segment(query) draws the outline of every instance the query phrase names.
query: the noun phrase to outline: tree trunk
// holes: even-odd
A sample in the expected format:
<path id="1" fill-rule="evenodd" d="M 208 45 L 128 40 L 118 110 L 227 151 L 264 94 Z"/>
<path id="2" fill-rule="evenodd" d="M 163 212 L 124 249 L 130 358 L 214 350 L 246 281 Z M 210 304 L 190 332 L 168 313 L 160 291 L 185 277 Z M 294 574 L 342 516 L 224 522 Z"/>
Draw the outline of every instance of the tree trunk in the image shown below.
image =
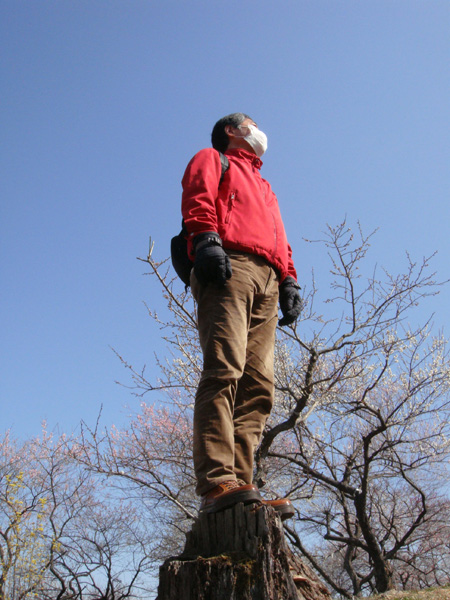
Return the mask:
<path id="1" fill-rule="evenodd" d="M 180 556 L 167 559 L 161 567 L 157 600 L 330 600 L 330 593 L 306 565 L 293 555 L 286 543 L 280 518 L 272 508 L 261 505 L 248 505 L 239 504 L 229 509 L 212 515 L 201 514 L 187 535 L 185 548 Z"/>
<path id="2" fill-rule="evenodd" d="M 360 528 L 367 545 L 367 551 L 372 562 L 376 589 L 379 594 L 387 592 L 394 588 L 392 577 L 392 571 L 389 562 L 386 558 L 371 528 L 367 512 L 364 493 L 355 495 L 354 503 Z"/>

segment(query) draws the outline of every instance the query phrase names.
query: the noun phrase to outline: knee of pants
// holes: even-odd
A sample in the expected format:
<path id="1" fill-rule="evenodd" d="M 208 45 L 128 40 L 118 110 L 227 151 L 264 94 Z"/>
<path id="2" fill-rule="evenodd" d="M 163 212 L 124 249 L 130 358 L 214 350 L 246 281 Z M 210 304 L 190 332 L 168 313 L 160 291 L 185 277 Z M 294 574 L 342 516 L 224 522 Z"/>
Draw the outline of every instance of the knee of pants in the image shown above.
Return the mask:
<path id="1" fill-rule="evenodd" d="M 200 382 L 201 383 L 208 381 L 212 383 L 216 381 L 218 385 L 227 384 L 236 385 L 242 375 L 242 371 L 231 367 L 222 367 L 220 368 L 208 368 L 203 370 L 201 375 Z"/>

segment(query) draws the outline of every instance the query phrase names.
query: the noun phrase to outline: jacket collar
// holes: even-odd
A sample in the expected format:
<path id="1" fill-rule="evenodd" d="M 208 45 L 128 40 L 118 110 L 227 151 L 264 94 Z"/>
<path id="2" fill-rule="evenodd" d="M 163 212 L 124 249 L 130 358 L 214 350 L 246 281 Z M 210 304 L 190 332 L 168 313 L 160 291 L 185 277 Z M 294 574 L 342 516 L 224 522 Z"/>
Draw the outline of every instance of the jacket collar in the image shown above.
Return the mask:
<path id="1" fill-rule="evenodd" d="M 259 170 L 263 164 L 260 158 L 253 153 L 243 149 L 239 148 L 233 148 L 235 149 L 226 150 L 224 154 L 228 156 L 235 157 L 246 161 L 250 163 Z"/>

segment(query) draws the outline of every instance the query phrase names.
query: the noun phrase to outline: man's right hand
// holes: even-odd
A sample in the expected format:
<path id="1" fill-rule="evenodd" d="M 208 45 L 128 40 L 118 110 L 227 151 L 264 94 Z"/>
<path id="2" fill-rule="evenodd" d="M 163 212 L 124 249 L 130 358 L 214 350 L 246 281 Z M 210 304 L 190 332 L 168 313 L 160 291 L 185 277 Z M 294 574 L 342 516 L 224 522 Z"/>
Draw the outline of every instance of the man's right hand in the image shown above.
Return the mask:
<path id="1" fill-rule="evenodd" d="M 194 272 L 196 277 L 200 284 L 205 285 L 212 283 L 220 287 L 224 286 L 226 282 L 232 275 L 231 263 L 229 258 L 222 246 L 222 241 L 219 235 L 215 232 L 207 232 L 198 235 L 194 240 L 195 255 L 194 266 Z"/>

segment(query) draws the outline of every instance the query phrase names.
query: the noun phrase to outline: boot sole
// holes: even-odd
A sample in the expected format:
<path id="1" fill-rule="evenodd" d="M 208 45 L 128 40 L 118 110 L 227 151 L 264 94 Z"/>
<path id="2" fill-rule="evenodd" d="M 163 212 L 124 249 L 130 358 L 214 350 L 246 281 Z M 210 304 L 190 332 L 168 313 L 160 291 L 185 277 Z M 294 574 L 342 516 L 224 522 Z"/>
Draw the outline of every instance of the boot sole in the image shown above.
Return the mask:
<path id="1" fill-rule="evenodd" d="M 205 513 L 209 514 L 221 511 L 231 507 L 239 503 L 248 504 L 262 502 L 262 498 L 257 491 L 250 491 L 237 491 L 216 500 L 215 502 L 199 511 L 201 513 Z"/>
<path id="2" fill-rule="evenodd" d="M 292 504 L 286 505 L 288 504 L 273 505 L 266 501 L 262 503 L 272 508 L 280 517 L 282 521 L 292 518 L 295 514 L 295 510 Z"/>
<path id="3" fill-rule="evenodd" d="M 277 508 L 273 507 L 275 511 L 279 514 L 282 521 L 284 521 L 291 518 L 295 515 L 295 510 L 291 507 L 281 507 Z"/>

